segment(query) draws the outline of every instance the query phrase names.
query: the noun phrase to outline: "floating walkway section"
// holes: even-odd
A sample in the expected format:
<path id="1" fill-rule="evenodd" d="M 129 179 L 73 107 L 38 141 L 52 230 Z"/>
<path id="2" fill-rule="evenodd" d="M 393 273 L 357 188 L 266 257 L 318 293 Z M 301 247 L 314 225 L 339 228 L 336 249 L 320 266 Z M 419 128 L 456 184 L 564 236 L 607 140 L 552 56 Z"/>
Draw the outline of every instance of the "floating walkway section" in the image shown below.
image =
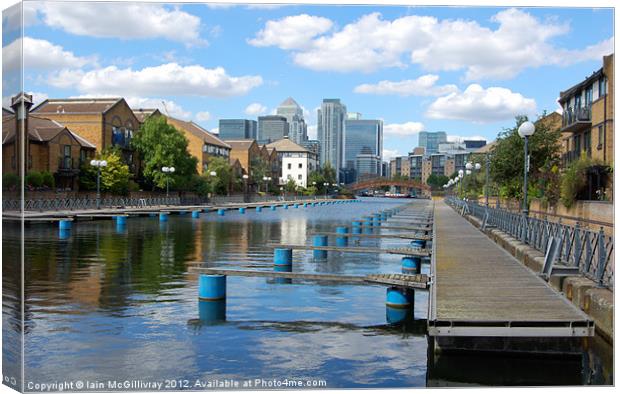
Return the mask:
<path id="1" fill-rule="evenodd" d="M 425 235 L 397 234 L 378 234 L 356 233 L 349 233 L 325 232 L 317 232 L 312 234 L 318 234 L 322 235 L 343 237 L 354 238 L 390 238 L 395 239 L 418 240 L 430 240 L 433 238 L 431 236 Z M 360 228 L 360 225 L 355 227 Z"/>
<path id="2" fill-rule="evenodd" d="M 325 246 L 303 245 L 278 244 L 276 245 L 268 245 L 273 248 L 281 248 L 297 250 L 310 250 L 330 252 L 358 253 L 381 254 L 395 254 L 409 256 L 426 257 L 430 255 L 430 252 L 426 250 L 417 248 L 392 248 L 386 249 L 366 247 L 353 247 Z M 339 234 L 339 236 L 352 236 L 350 237 L 361 235 L 359 234 Z"/>
<path id="3" fill-rule="evenodd" d="M 433 255 L 431 266 L 432 284 L 430 290 L 429 335 L 439 339 L 443 337 L 529 337 L 533 338 L 556 337 L 581 337 L 594 335 L 594 324 L 590 318 L 540 278 L 472 225 L 444 202 L 437 201 L 435 205 Z"/>

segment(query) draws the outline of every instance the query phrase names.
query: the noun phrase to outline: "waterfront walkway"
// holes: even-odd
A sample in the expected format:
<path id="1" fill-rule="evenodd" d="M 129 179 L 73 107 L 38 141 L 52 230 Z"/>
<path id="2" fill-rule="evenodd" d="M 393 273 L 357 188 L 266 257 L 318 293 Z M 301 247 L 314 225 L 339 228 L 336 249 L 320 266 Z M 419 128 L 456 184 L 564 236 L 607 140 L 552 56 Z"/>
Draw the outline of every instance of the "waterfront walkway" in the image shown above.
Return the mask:
<path id="1" fill-rule="evenodd" d="M 435 201 L 433 256 L 431 266 L 432 285 L 430 291 L 429 336 L 507 337 L 569 337 L 590 336 L 594 334 L 594 326 L 591 319 L 540 278 L 467 221 L 443 201 Z"/>

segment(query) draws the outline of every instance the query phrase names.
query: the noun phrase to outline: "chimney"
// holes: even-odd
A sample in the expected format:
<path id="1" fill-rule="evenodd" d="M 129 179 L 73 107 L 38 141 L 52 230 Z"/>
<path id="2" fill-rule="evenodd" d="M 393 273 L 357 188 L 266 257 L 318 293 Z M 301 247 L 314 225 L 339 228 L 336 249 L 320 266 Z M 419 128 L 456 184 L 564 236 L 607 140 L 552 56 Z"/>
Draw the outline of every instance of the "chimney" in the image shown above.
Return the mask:
<path id="1" fill-rule="evenodd" d="M 25 176 L 27 172 L 27 158 L 29 158 L 29 151 L 28 136 L 27 132 L 28 128 L 28 118 L 29 112 L 33 104 L 32 95 L 29 95 L 23 92 L 11 98 L 11 107 L 15 114 L 16 124 L 15 133 L 14 155 L 17 175 L 21 177 Z"/>

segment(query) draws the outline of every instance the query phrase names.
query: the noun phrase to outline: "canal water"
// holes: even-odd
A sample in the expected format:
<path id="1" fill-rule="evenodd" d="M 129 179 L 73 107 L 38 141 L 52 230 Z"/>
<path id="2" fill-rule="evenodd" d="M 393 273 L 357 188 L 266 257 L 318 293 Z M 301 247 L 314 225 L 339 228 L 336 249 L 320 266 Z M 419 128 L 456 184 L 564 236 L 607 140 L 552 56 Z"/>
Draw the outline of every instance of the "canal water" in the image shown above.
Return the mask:
<path id="1" fill-rule="evenodd" d="M 129 218 L 125 228 L 117 228 L 113 220 L 74 223 L 69 236 L 61 235 L 54 225 L 34 225 L 25 229 L 24 350 L 26 384 L 66 381 L 98 382 L 117 381 L 175 381 L 173 388 L 205 389 L 194 385 L 198 379 L 208 385 L 228 380 L 263 380 L 257 388 L 296 388 L 271 385 L 292 380 L 310 381 L 315 387 L 350 388 L 486 385 L 612 384 L 612 349 L 599 339 L 584 341 L 582 357 L 553 359 L 442 356 L 429 363 L 427 338 L 424 333 L 428 297 L 422 290 L 415 295 L 414 320 L 404 325 L 390 325 L 386 320 L 385 287 L 291 281 L 266 278 L 229 277 L 225 310 L 198 302 L 197 274 L 187 269 L 195 262 L 241 269 L 272 269 L 273 252 L 268 243 L 308 244 L 314 232 L 328 231 L 368 214 L 407 203 L 413 200 L 365 199 L 361 203 L 302 208 L 239 212 L 227 211 L 225 216 L 203 213 L 199 219 L 171 214 L 168 222 L 160 223 L 157 217 Z M 4 374 L 18 376 L 20 312 L 18 276 L 19 234 L 14 225 L 3 225 L 3 347 Z M 311 251 L 293 251 L 294 271 L 339 274 L 400 273 L 400 256 L 391 255 L 330 253 L 326 260 L 314 260 Z M 409 246 L 404 239 L 363 239 L 359 245 L 385 248 Z"/>

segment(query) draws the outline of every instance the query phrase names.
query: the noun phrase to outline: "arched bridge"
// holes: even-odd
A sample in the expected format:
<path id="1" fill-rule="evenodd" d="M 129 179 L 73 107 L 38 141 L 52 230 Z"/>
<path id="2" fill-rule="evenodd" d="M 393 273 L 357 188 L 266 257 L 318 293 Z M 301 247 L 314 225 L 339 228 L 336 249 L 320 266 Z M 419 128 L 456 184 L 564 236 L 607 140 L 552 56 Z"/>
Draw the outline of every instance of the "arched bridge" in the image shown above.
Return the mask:
<path id="1" fill-rule="evenodd" d="M 347 188 L 353 191 L 357 191 L 367 189 L 375 189 L 380 188 L 386 186 L 395 186 L 409 188 L 414 189 L 418 189 L 426 191 L 431 191 L 430 186 L 416 180 L 394 180 L 386 178 L 376 178 L 374 179 L 364 180 L 348 185 L 347 184 Z"/>

